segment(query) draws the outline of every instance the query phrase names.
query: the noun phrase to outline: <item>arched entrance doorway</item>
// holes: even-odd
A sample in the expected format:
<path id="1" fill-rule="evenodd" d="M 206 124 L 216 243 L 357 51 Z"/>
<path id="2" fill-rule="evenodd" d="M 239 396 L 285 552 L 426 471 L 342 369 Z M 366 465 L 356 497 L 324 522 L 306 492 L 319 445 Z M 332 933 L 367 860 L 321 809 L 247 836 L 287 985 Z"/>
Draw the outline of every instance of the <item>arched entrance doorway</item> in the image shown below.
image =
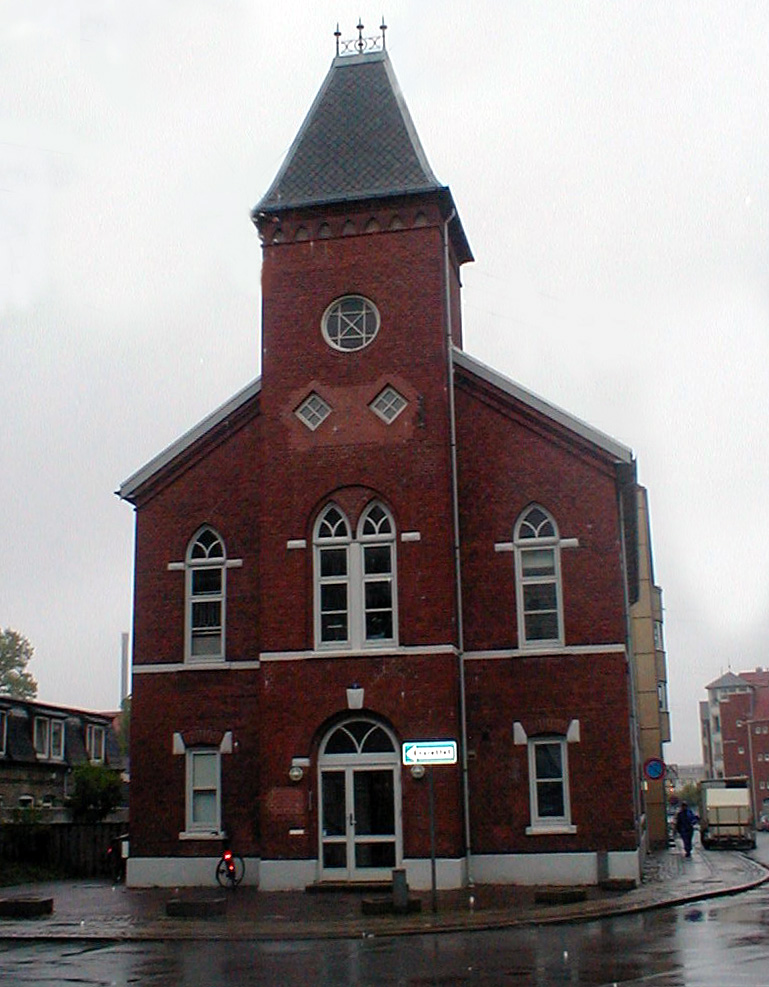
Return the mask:
<path id="1" fill-rule="evenodd" d="M 321 880 L 354 881 L 374 881 L 390 879 L 392 868 L 399 866 L 402 858 L 400 764 L 397 741 L 389 730 L 373 718 L 359 715 L 337 724 L 328 732 L 321 743 L 318 762 L 320 802 L 319 809 L 319 855 Z"/>

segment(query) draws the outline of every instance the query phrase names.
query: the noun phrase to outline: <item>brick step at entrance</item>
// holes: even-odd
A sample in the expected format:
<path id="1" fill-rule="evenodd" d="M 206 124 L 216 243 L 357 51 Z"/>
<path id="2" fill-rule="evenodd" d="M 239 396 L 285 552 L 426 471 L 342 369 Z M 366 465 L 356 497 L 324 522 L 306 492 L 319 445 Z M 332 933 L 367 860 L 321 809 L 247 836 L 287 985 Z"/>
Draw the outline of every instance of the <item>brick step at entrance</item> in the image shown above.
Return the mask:
<path id="1" fill-rule="evenodd" d="M 337 893 L 392 893 L 392 882 L 388 881 L 378 882 L 344 882 L 326 881 L 311 884 L 306 886 L 305 891 L 310 894 Z"/>

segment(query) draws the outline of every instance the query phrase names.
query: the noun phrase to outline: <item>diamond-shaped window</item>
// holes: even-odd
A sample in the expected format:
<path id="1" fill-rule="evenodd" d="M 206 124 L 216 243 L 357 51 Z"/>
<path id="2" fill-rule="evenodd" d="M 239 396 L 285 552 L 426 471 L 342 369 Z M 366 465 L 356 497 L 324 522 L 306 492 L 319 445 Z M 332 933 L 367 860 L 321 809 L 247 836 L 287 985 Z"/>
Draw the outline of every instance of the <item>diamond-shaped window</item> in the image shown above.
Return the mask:
<path id="1" fill-rule="evenodd" d="M 296 410 L 296 415 L 309 429 L 313 431 L 318 428 L 331 412 L 331 407 L 317 394 L 313 392 L 302 403 Z"/>
<path id="2" fill-rule="evenodd" d="M 372 411 L 388 424 L 394 421 L 407 405 L 407 400 L 392 387 L 388 386 L 379 394 L 369 406 Z"/>

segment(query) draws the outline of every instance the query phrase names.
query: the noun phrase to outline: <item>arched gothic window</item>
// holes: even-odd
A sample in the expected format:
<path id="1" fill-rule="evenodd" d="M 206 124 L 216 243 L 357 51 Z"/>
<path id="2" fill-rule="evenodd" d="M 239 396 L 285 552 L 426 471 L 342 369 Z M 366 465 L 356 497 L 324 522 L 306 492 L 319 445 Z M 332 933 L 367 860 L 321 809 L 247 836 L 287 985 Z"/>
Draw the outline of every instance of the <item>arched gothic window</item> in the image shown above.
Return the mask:
<path id="1" fill-rule="evenodd" d="M 563 645 L 563 616 L 561 582 L 560 543 L 556 522 L 548 512 L 538 505 L 531 505 L 523 512 L 516 523 L 514 535 L 519 646 Z"/>
<path id="2" fill-rule="evenodd" d="M 359 718 L 352 720 L 346 721 L 337 727 L 326 739 L 322 748 L 322 757 L 353 754 L 357 755 L 391 753 L 397 757 L 396 747 L 392 739 L 382 726 L 374 721 L 367 719 Z"/>
<path id="3" fill-rule="evenodd" d="M 224 659 L 225 651 L 224 618 L 225 614 L 226 570 L 226 554 L 223 540 L 211 527 L 205 526 L 198 531 L 189 544 L 185 561 L 186 575 L 186 657 L 191 660 Z"/>
<path id="4" fill-rule="evenodd" d="M 348 520 L 337 505 L 331 504 L 321 514 L 315 527 L 315 576 L 316 646 L 320 649 L 359 649 L 379 647 L 397 643 L 395 529 L 390 515 L 381 504 L 374 502 L 362 515 L 354 538 Z"/>

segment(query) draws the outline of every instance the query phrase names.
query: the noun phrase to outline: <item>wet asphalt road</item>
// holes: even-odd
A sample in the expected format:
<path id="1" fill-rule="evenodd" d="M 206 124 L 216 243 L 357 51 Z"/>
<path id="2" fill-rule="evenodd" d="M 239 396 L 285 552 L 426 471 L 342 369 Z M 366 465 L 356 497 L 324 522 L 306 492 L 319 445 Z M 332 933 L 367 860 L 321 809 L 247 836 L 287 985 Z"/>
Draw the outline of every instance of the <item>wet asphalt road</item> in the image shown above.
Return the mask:
<path id="1" fill-rule="evenodd" d="M 581 924 L 458 934 L 357 940 L 272 943 L 178 942 L 167 943 L 83 944 L 0 944 L 0 984 L 45 987 L 140 984 L 149 987 L 240 987 L 288 985 L 408 987 L 427 985 L 535 985 L 541 987 L 562 984 L 661 987 L 767 987 L 769 983 L 769 890 L 762 888 L 731 898 L 715 899 L 698 906 L 688 906 Z"/>
<path id="2" fill-rule="evenodd" d="M 181 942 L 119 944 L 0 942 L 0 985 L 48 987 L 124 987 L 131 984 L 146 987 L 341 987 L 425 987 L 521 985 L 540 987 L 568 984 L 584 987 L 769 987 L 769 884 L 738 896 L 712 899 L 696 904 L 585 923 L 481 932 L 390 938 L 269 943 Z M 752 855 L 769 866 L 769 835 L 760 834 L 758 850 Z"/>

